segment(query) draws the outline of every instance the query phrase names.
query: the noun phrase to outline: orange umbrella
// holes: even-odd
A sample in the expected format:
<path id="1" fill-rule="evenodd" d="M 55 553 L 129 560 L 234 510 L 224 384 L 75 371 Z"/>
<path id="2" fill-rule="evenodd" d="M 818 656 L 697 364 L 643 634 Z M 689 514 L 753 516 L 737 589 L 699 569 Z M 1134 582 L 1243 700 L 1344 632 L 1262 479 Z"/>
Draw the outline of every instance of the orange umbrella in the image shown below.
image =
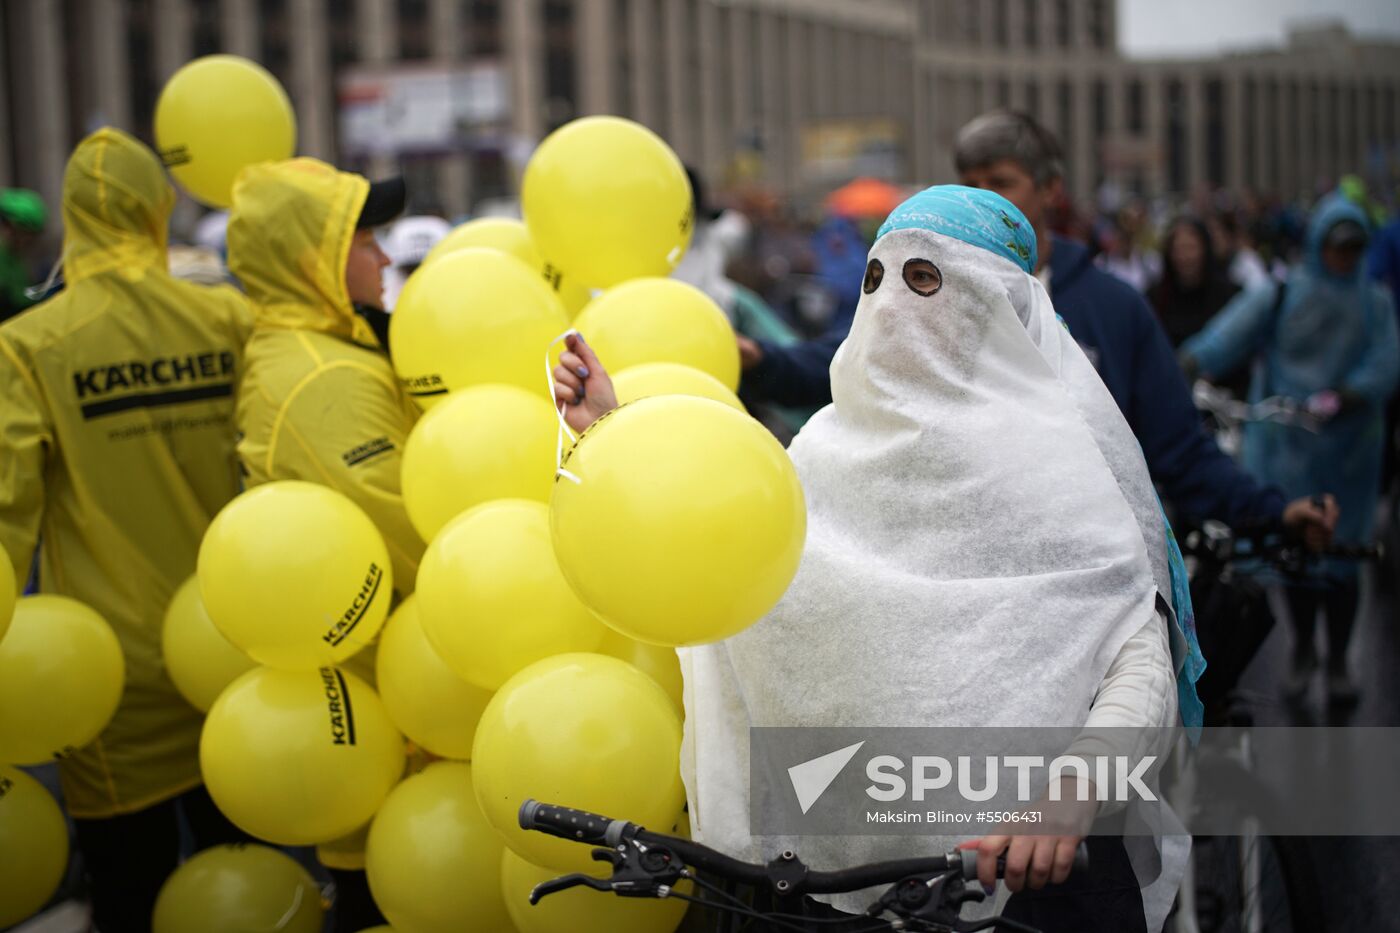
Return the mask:
<path id="1" fill-rule="evenodd" d="M 883 218 L 893 211 L 905 198 L 903 190 L 891 184 L 874 178 L 859 178 L 838 189 L 828 196 L 825 203 L 827 211 L 838 216 L 852 218 Z"/>

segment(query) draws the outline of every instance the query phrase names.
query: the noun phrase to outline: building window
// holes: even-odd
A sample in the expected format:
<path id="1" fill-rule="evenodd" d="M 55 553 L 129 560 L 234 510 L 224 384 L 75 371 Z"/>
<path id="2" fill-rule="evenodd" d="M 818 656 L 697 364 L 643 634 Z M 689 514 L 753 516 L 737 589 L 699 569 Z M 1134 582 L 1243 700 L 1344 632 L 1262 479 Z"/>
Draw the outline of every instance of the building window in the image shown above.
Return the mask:
<path id="1" fill-rule="evenodd" d="M 962 5 L 963 13 L 964 33 L 969 45 L 976 46 L 982 43 L 981 0 L 964 0 Z"/>
<path id="2" fill-rule="evenodd" d="M 1106 175 L 1105 154 L 1110 134 L 1110 120 L 1108 90 L 1106 82 L 1098 78 L 1092 85 L 1092 131 L 1094 167 L 1095 178 L 1101 180 Z"/>
<path id="3" fill-rule="evenodd" d="M 400 58 L 407 60 L 418 60 L 430 58 L 432 54 L 432 39 L 428 0 L 398 0 L 398 33 Z"/>
<path id="4" fill-rule="evenodd" d="M 1135 79 L 1128 82 L 1126 90 L 1126 129 L 1133 134 L 1142 134 L 1146 127 L 1146 113 L 1145 86 L 1143 81 Z"/>
<path id="5" fill-rule="evenodd" d="M 1065 166 L 1075 166 L 1078 160 L 1077 143 L 1077 135 L 1074 131 L 1075 109 L 1074 90 L 1071 82 L 1062 80 L 1057 86 L 1057 134 L 1062 146 Z"/>
<path id="6" fill-rule="evenodd" d="M 355 62 L 358 58 L 356 25 L 355 20 L 354 0 L 330 0 L 328 10 L 329 37 L 328 41 L 333 69 L 337 71 Z"/>
<path id="7" fill-rule="evenodd" d="M 500 56 L 503 48 L 502 35 L 502 13 L 499 0 L 473 0 L 470 5 L 471 19 L 469 30 L 472 54 L 478 56 Z"/>
<path id="8" fill-rule="evenodd" d="M 1039 23 L 1040 5 L 1038 0 L 1022 0 L 1022 11 L 1023 41 L 1027 49 L 1035 50 L 1039 47 L 1040 40 Z"/>
<path id="9" fill-rule="evenodd" d="M 545 75 L 544 79 L 546 129 L 551 130 L 573 119 L 577 112 L 577 87 L 576 83 L 574 9 L 573 4 L 559 0 L 546 0 L 543 7 Z"/>
<path id="10" fill-rule="evenodd" d="M 1055 26 L 1056 46 L 1062 49 L 1070 48 L 1072 44 L 1072 31 L 1071 10 L 1069 0 L 1055 0 L 1053 7 Z"/>
<path id="11" fill-rule="evenodd" d="M 613 108 L 616 115 L 629 118 L 634 114 L 633 75 L 634 65 L 632 49 L 632 39 L 633 31 L 631 23 L 632 11 L 631 0 L 615 0 L 614 13 L 618 26 L 615 32 L 615 82 Z M 723 25 L 727 24 L 723 18 L 727 13 L 727 8 L 721 7 L 716 9 L 716 19 Z M 717 44 L 722 55 L 727 44 L 720 40 Z"/>
<path id="12" fill-rule="evenodd" d="M 999 108 L 1008 108 L 1010 104 L 1011 88 L 1010 81 L 1006 79 L 999 79 L 996 84 L 996 106 Z"/>
<path id="13" fill-rule="evenodd" d="M 1258 141 L 1254 134 L 1255 118 L 1261 96 L 1253 78 L 1245 78 L 1242 85 L 1241 98 L 1237 103 L 1240 109 L 1231 114 L 1231 120 L 1242 121 L 1243 129 L 1241 136 L 1243 143 L 1243 169 L 1244 175 L 1242 182 L 1246 188 L 1258 188 L 1259 168 L 1256 163 Z"/>
<path id="14" fill-rule="evenodd" d="M 1205 106 L 1205 144 L 1207 181 L 1213 186 L 1224 186 L 1226 173 L 1225 163 L 1224 100 L 1224 82 L 1218 78 L 1213 78 L 1206 81 L 1204 86 Z"/>
<path id="15" fill-rule="evenodd" d="M 1279 171 L 1279 151 L 1283 143 L 1281 136 L 1281 126 L 1282 122 L 1279 105 L 1279 84 L 1275 81 L 1266 79 L 1263 88 L 1264 125 L 1268 127 L 1262 140 L 1264 157 L 1262 170 L 1263 176 L 1261 187 L 1276 191 L 1281 183 Z"/>
<path id="16" fill-rule="evenodd" d="M 1009 7 L 1009 0 L 995 0 L 992 8 L 993 24 L 993 44 L 996 48 L 1004 49 L 1010 46 L 1009 29 L 1010 12 Z"/>
<path id="17" fill-rule="evenodd" d="M 155 100 L 159 90 L 154 74 L 154 51 L 152 39 L 154 32 L 154 23 L 150 0 L 134 0 L 127 4 L 126 42 L 129 67 L 129 105 L 133 124 L 132 128 L 138 137 L 151 138 L 152 119 Z"/>
<path id="18" fill-rule="evenodd" d="M 1038 121 L 1041 119 L 1041 103 L 1040 86 L 1037 81 L 1027 81 L 1025 88 L 1025 112 Z"/>
<path id="19" fill-rule="evenodd" d="M 193 27 L 193 55 L 199 57 L 218 53 L 222 50 L 219 3 L 215 0 L 196 0 L 192 9 Z"/>
<path id="20" fill-rule="evenodd" d="M 1169 80 L 1165 86 L 1167 125 L 1166 139 L 1167 147 L 1167 179 L 1169 190 L 1180 193 L 1187 189 L 1187 121 L 1185 91 L 1180 80 Z"/>
<path id="21" fill-rule="evenodd" d="M 1111 13 L 1106 0 L 1089 0 L 1087 11 L 1089 39 L 1093 47 L 1100 50 L 1108 50 L 1112 44 Z"/>
<path id="22" fill-rule="evenodd" d="M 260 63 L 270 71 L 285 86 L 289 86 L 290 70 L 290 24 L 288 20 L 286 0 L 259 0 L 262 41 Z"/>

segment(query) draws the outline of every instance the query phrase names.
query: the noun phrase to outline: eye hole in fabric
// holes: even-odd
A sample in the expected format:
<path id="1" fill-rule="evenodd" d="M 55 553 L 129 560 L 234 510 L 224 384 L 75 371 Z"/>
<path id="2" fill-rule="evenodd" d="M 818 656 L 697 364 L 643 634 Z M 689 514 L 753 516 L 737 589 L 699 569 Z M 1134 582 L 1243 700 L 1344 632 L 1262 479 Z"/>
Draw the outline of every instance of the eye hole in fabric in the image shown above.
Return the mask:
<path id="1" fill-rule="evenodd" d="M 919 296 L 930 297 L 941 289 L 942 281 L 941 272 L 933 263 L 925 259 L 915 258 L 907 261 L 903 268 L 903 277 L 907 286 Z"/>
<path id="2" fill-rule="evenodd" d="M 865 294 L 870 294 L 877 290 L 882 282 L 884 271 L 882 263 L 877 259 L 872 258 L 868 263 L 863 282 L 862 289 Z"/>

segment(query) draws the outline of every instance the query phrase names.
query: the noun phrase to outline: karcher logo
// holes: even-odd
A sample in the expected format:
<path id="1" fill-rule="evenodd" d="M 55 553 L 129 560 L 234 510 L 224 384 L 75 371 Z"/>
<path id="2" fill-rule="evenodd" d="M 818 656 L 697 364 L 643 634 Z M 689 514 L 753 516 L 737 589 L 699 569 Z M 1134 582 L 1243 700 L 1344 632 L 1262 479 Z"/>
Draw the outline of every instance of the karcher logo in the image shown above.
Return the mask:
<path id="1" fill-rule="evenodd" d="M 361 586 L 350 606 L 345 611 L 342 616 L 323 636 L 323 641 L 332 646 L 337 646 L 347 638 L 359 624 L 368 608 L 372 605 L 379 590 L 383 577 L 383 571 L 376 563 L 371 563 Z"/>
<path id="2" fill-rule="evenodd" d="M 429 374 L 427 375 L 405 378 L 401 380 L 406 390 L 411 396 L 418 397 L 441 395 L 447 394 L 449 390 L 440 374 Z"/>
<path id="3" fill-rule="evenodd" d="M 332 744 L 354 746 L 356 742 L 354 722 L 349 691 L 342 673 L 337 668 L 323 667 L 320 670 L 328 706 Z"/>
<path id="4" fill-rule="evenodd" d="M 355 466 L 395 449 L 393 442 L 387 437 L 381 436 L 342 453 L 342 459 L 346 466 Z"/>
<path id="5" fill-rule="evenodd" d="M 229 351 L 209 351 L 180 356 L 162 357 L 146 361 L 121 361 L 73 372 L 72 377 L 75 394 L 84 420 L 139 408 L 150 408 L 232 396 L 236 362 L 235 355 Z"/>

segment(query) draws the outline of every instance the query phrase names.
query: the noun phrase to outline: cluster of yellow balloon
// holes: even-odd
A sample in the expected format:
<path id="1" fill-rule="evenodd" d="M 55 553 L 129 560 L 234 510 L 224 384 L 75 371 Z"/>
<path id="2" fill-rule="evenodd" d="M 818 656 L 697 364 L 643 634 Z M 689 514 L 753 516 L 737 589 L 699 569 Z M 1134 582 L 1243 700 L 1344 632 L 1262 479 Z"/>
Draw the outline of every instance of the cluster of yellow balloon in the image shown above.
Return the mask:
<path id="1" fill-rule="evenodd" d="M 43 907 L 57 889 L 68 863 L 68 830 L 54 796 L 35 779 L 12 765 L 39 765 L 87 744 L 100 734 L 115 713 L 124 685 L 125 661 L 116 634 L 99 614 L 80 602 L 61 596 L 30 596 L 15 600 L 15 576 L 8 556 L 0 548 L 0 866 L 0 929 L 18 923 Z"/>
<path id="2" fill-rule="evenodd" d="M 392 571 L 384 539 L 364 512 L 338 491 L 310 483 L 286 481 L 261 485 L 232 500 L 212 521 L 199 548 L 197 577 L 178 591 L 167 611 L 163 639 L 167 667 L 178 689 L 197 707 L 208 710 L 200 743 L 200 766 L 211 797 L 230 820 L 257 838 L 282 845 L 355 844 L 341 839 L 366 826 L 404 771 L 406 754 L 403 738 L 376 691 L 354 672 L 386 621 L 393 592 Z"/>

